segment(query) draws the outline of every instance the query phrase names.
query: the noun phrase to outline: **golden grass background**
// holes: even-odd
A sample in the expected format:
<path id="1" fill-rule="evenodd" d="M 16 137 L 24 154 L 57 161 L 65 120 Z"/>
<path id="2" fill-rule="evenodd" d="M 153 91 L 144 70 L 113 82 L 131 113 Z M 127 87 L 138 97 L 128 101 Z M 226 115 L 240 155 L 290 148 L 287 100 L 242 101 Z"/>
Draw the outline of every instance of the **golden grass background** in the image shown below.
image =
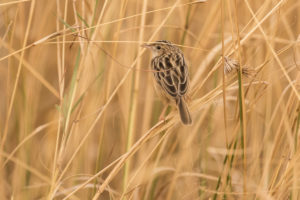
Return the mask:
<path id="1" fill-rule="evenodd" d="M 300 29 L 300 3 L 296 0 L 208 0 L 204 3 L 184 0 L 153 1 L 61 0 L 51 1 L 23 0 L 15 1 L 1 0 L 0 5 L 0 99 L 0 199 L 168 199 L 280 199 L 300 199 L 299 101 L 300 59 L 299 37 Z M 182 126 L 175 108 L 170 108 L 164 122 L 158 119 L 163 107 L 162 103 L 153 90 L 152 73 L 150 69 L 150 52 L 140 48 L 140 44 L 163 39 L 170 40 L 182 49 L 189 65 L 191 84 L 189 95 L 189 105 L 193 120 L 193 126 Z M 246 77 L 236 71 L 224 76 L 222 54 L 255 71 L 254 76 Z"/>

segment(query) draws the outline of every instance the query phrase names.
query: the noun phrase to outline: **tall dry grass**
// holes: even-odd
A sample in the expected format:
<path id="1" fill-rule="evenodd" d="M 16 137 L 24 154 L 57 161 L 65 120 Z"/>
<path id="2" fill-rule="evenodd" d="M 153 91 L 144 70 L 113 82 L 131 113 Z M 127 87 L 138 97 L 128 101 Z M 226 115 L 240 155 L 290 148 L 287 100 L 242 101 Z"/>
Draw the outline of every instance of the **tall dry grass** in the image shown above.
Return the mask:
<path id="1" fill-rule="evenodd" d="M 0 190 L 0 199 L 142 199 L 146 200 L 159 199 L 256 199 L 293 200 L 300 199 L 300 164 L 299 135 L 300 109 L 299 105 L 300 55 L 300 3 L 296 0 L 208 0 L 204 3 L 184 0 L 154 1 L 62 0 L 20 0 L 16 1 L 2 0 L 0 6 Z M 182 49 L 188 62 L 191 78 L 191 86 L 189 94 L 189 105 L 193 120 L 193 126 L 182 126 L 175 108 L 169 108 L 164 122 L 158 119 L 164 106 L 153 90 L 152 73 L 150 69 L 150 53 L 139 47 L 141 43 L 169 39 Z M 224 64 L 237 67 L 228 74 L 224 74 Z M 249 77 L 242 73 L 243 67 L 253 71 Z"/>

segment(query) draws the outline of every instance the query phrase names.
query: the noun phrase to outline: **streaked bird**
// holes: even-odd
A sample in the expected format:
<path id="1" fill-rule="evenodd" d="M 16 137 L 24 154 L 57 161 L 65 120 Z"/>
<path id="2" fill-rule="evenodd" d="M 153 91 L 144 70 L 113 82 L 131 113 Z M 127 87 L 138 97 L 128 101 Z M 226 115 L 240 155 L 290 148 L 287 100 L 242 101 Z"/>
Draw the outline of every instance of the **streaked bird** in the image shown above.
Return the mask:
<path id="1" fill-rule="evenodd" d="M 161 97 L 169 104 L 175 103 L 178 109 L 179 113 L 182 123 L 186 125 L 191 125 L 192 121 L 188 107 L 186 103 L 186 94 L 188 90 L 189 86 L 189 75 L 188 68 L 185 61 L 182 51 L 169 41 L 164 40 L 160 40 L 153 43 L 141 45 L 146 48 L 149 48 L 152 52 L 151 68 L 152 68 L 156 84 L 155 85 L 156 90 Z"/>

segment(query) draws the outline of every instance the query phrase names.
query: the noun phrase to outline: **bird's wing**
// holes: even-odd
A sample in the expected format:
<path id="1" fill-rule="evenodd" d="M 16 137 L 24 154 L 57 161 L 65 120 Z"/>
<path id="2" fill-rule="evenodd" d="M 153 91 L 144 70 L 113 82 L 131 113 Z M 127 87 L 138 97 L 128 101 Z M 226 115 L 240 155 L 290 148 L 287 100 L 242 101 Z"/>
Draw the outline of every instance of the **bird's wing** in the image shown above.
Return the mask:
<path id="1" fill-rule="evenodd" d="M 177 56 L 169 55 L 171 56 L 166 56 L 155 58 L 153 59 L 152 64 L 154 71 L 154 76 L 157 82 L 167 94 L 173 97 L 183 96 L 186 92 L 188 87 L 188 73 L 187 68 L 184 61 L 183 56 Z"/>

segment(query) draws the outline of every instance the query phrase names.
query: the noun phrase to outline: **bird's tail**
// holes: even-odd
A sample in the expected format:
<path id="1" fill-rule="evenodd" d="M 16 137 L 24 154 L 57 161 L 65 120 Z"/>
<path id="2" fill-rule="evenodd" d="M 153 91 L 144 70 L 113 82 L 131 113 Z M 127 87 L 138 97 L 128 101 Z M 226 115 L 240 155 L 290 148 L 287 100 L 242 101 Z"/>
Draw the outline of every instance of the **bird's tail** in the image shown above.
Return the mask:
<path id="1" fill-rule="evenodd" d="M 184 101 L 183 97 L 181 97 L 177 100 L 176 104 L 177 103 L 179 113 L 181 120 L 184 125 L 190 125 L 192 124 L 192 120 L 187 106 L 185 100 Z"/>

